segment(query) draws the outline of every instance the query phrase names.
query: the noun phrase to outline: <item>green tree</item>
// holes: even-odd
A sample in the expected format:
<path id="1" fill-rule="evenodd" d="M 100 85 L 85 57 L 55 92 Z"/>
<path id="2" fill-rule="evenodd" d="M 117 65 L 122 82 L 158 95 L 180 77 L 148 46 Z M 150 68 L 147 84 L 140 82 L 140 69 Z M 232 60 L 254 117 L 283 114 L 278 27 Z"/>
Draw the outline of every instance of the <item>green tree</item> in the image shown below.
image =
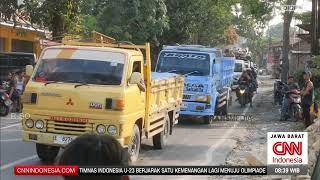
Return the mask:
<path id="1" fill-rule="evenodd" d="M 303 24 L 311 24 L 312 14 L 312 12 L 310 11 L 308 11 L 306 12 L 294 14 L 294 17 L 299 20 L 302 21 Z"/>
<path id="2" fill-rule="evenodd" d="M 190 43 L 208 45 L 214 46 L 215 45 L 222 44 L 225 42 L 224 31 L 232 24 L 232 20 L 233 16 L 231 12 L 231 6 L 234 0 L 228 0 L 224 1 L 220 0 L 204 0 L 200 1 L 188 0 L 167 0 L 166 3 L 168 11 L 169 23 L 170 29 L 166 30 L 162 40 L 162 44 L 186 43 Z"/>
<path id="3" fill-rule="evenodd" d="M 159 44 L 159 38 L 163 33 L 164 29 L 168 28 L 168 19 L 166 15 L 167 10 L 163 0 L 122 0 L 114 1 L 110 0 L 107 4 L 101 11 L 97 16 L 97 20 L 98 30 L 117 39 L 122 40 L 131 41 L 135 43 L 143 43 L 147 41 L 153 42 L 155 45 Z"/>
<path id="4" fill-rule="evenodd" d="M 22 4 L 18 6 L 17 0 L 9 0 L 4 3 L 1 3 L 0 8 L 4 20 L 16 20 L 16 16 L 18 19 L 20 14 L 23 14 L 27 16 L 29 22 L 26 21 L 25 23 L 37 24 L 47 28 L 52 31 L 52 36 L 57 38 L 58 40 L 62 38 L 65 33 L 76 33 L 81 31 L 79 12 L 80 8 L 81 0 L 76 1 L 70 0 L 54 0 L 56 1 L 48 0 L 24 0 Z"/>
<path id="5" fill-rule="evenodd" d="M 262 66 L 262 60 L 267 51 L 268 43 L 268 38 L 264 37 L 264 30 L 268 21 L 271 19 L 271 13 L 274 6 L 273 6 L 272 2 L 268 1 L 250 0 L 241 0 L 237 2 L 239 5 L 235 7 L 236 15 L 234 19 L 234 24 L 236 24 L 237 31 L 239 35 L 246 38 L 246 42 L 244 46 L 248 47 L 252 53 L 254 60 Z"/>

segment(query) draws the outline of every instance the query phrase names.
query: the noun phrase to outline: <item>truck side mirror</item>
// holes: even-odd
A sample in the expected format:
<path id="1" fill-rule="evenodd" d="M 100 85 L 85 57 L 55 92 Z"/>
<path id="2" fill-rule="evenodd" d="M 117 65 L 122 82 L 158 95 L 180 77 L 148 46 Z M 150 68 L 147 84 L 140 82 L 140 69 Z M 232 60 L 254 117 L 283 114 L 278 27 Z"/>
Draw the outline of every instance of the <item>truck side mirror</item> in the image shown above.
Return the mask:
<path id="1" fill-rule="evenodd" d="M 130 78 L 129 79 L 129 84 L 137 84 L 139 88 L 143 93 L 144 91 L 145 93 L 146 89 L 143 78 L 141 73 L 137 72 L 133 72 Z"/>
<path id="2" fill-rule="evenodd" d="M 32 75 L 33 71 L 33 66 L 31 65 L 27 65 L 26 68 L 26 75 L 30 77 Z"/>

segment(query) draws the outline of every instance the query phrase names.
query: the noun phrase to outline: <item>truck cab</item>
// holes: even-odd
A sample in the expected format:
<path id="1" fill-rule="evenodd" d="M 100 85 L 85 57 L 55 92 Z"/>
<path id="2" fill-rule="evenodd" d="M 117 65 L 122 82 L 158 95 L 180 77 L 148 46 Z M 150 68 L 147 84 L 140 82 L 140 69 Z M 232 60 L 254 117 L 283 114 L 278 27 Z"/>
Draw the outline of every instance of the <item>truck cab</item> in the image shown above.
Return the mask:
<path id="1" fill-rule="evenodd" d="M 35 143 L 38 156 L 42 161 L 54 161 L 60 149 L 82 134 L 91 133 L 114 136 L 124 148 L 128 149 L 131 161 L 136 161 L 140 150 L 141 138 L 152 138 L 155 149 L 163 149 L 167 143 L 168 135 L 172 133 L 174 124 L 179 116 L 180 106 L 182 101 L 183 79 L 180 75 L 169 73 L 164 74 L 151 72 L 150 47 L 149 43 L 142 45 L 136 45 L 101 43 L 66 42 L 61 46 L 55 46 L 44 49 L 34 69 L 29 64 L 26 68 L 26 72 L 31 78 L 27 85 L 22 98 L 24 105 L 23 113 L 30 115 L 22 119 L 23 131 L 23 140 Z"/>
<path id="2" fill-rule="evenodd" d="M 184 75 L 185 79 L 183 101 L 180 114 L 187 116 L 200 116 L 204 117 L 206 123 L 211 123 L 212 116 L 219 114 L 227 114 L 230 96 L 230 87 L 233 75 L 234 63 L 233 59 L 224 57 L 221 50 L 198 45 L 185 45 L 183 46 L 165 46 L 159 55 L 158 62 L 156 68 L 156 72 L 172 72 Z"/>

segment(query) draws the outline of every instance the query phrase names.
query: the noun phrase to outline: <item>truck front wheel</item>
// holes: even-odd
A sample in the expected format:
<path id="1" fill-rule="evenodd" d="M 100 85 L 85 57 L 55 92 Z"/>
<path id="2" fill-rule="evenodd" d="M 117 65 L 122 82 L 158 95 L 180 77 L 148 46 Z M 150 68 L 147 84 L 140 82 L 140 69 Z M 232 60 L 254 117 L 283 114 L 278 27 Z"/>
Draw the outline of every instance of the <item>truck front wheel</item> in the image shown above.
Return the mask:
<path id="1" fill-rule="evenodd" d="M 165 117 L 165 122 L 163 131 L 153 136 L 153 144 L 155 149 L 163 149 L 167 144 L 169 134 L 170 130 L 170 123 L 168 113 Z"/>
<path id="2" fill-rule="evenodd" d="M 41 161 L 48 162 L 54 162 L 54 161 L 57 156 L 60 149 L 60 147 L 53 146 L 41 144 L 36 143 L 36 148 L 37 154 Z"/>
<path id="3" fill-rule="evenodd" d="M 133 128 L 133 131 L 131 136 L 130 143 L 128 147 L 128 151 L 130 158 L 131 162 L 133 162 L 137 161 L 139 154 L 141 142 L 140 132 L 139 128 L 137 124 L 135 124 Z"/>

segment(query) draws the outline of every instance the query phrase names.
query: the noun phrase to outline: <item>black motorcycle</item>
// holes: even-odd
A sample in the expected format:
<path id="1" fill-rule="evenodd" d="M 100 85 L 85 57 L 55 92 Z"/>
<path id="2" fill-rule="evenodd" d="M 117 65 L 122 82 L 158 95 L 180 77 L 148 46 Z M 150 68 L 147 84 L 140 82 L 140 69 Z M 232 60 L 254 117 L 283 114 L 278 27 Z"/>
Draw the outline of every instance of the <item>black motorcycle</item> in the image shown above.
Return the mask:
<path id="1" fill-rule="evenodd" d="M 274 88 L 273 92 L 274 96 L 274 104 L 277 105 L 277 104 L 282 105 L 283 98 L 284 96 L 283 91 L 284 83 L 278 80 L 274 82 Z"/>
<path id="2" fill-rule="evenodd" d="M 9 96 L 6 92 L 6 91 L 1 89 L 0 92 L 0 115 L 1 117 L 6 116 L 9 114 L 12 104 L 12 102 L 9 97 Z"/>
<path id="3" fill-rule="evenodd" d="M 239 86 L 237 90 L 237 94 L 236 92 L 238 98 L 239 104 L 240 104 L 242 108 L 243 107 L 247 104 L 250 103 L 252 103 L 252 97 L 250 91 L 250 85 L 248 85 L 246 81 L 240 81 L 239 84 Z M 252 107 L 252 104 L 251 105 Z"/>

